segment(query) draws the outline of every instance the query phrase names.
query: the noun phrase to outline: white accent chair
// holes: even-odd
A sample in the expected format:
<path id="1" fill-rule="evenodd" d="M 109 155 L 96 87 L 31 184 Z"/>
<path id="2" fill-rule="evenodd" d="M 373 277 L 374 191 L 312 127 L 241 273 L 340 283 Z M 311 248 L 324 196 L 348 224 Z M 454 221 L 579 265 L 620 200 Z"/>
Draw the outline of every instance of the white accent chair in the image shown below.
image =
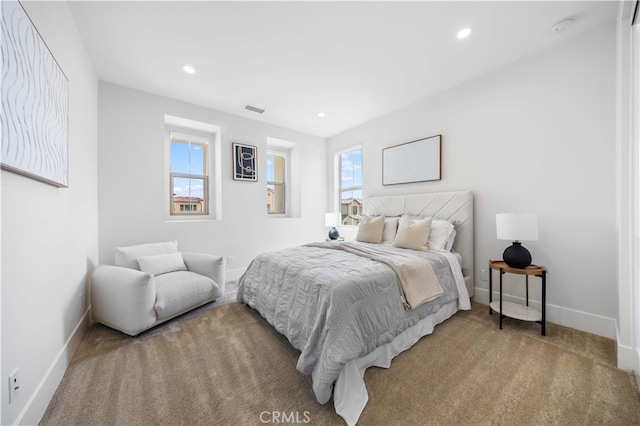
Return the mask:
<path id="1" fill-rule="evenodd" d="M 94 271 L 92 277 L 92 314 L 94 320 L 129 335 L 135 336 L 148 329 L 222 296 L 225 288 L 223 257 L 206 254 L 177 252 L 177 241 L 115 248 L 115 266 L 99 265 Z"/>

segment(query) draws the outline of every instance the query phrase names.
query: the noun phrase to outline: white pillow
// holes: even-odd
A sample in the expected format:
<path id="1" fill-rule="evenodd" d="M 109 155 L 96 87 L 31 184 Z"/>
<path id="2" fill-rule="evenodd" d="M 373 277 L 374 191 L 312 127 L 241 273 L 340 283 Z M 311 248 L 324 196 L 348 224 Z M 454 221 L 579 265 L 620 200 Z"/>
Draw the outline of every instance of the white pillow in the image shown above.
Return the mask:
<path id="1" fill-rule="evenodd" d="M 363 215 L 359 225 L 356 240 L 362 242 L 374 243 L 378 244 L 382 243 L 385 220 L 385 216 L 379 216 L 373 219 L 366 215 Z"/>
<path id="2" fill-rule="evenodd" d="M 450 251 L 447 248 L 451 234 L 456 232 L 453 225 L 448 221 L 434 218 L 432 222 L 431 228 L 428 241 L 428 246 L 429 250 Z M 453 245 L 453 241 L 451 241 L 451 246 Z"/>
<path id="3" fill-rule="evenodd" d="M 404 216 L 400 219 L 397 233 L 393 243 L 393 246 L 423 251 L 428 251 L 428 244 L 429 236 L 432 224 L 432 218 L 428 217 L 424 219 L 416 221 L 407 216 Z"/>
<path id="4" fill-rule="evenodd" d="M 164 254 L 140 257 L 138 263 L 141 271 L 150 273 L 155 276 L 176 271 L 186 271 L 187 269 L 181 254 L 179 253 Z"/>
<path id="5" fill-rule="evenodd" d="M 397 231 L 399 219 L 398 217 L 385 217 L 384 222 L 384 227 L 382 241 L 384 243 L 391 243 L 394 241 Z"/>

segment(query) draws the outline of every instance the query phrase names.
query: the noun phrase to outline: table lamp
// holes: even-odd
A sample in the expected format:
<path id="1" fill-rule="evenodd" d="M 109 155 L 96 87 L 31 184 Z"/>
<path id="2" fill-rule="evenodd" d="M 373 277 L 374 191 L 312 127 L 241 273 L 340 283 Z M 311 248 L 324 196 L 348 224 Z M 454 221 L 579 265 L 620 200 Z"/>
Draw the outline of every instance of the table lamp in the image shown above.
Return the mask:
<path id="1" fill-rule="evenodd" d="M 532 260 L 530 252 L 526 248 L 522 246 L 520 240 L 538 240 L 538 226 L 536 214 L 524 214 L 504 213 L 496 215 L 496 227 L 497 239 L 513 241 L 512 245 L 506 248 L 503 254 L 503 259 L 505 263 L 511 267 L 521 269 L 530 265 Z"/>
<path id="2" fill-rule="evenodd" d="M 331 229 L 328 234 L 328 235 L 331 240 L 335 240 L 339 238 L 340 235 L 338 231 L 335 226 L 337 221 L 337 215 L 334 213 L 326 213 L 325 216 L 325 226 L 330 227 L 331 227 Z"/>

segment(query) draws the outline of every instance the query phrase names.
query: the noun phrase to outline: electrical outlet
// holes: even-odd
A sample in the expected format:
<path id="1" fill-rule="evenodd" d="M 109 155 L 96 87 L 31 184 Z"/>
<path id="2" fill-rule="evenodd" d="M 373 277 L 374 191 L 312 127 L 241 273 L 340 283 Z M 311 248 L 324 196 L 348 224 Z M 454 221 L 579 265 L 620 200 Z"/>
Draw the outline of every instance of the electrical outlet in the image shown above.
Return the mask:
<path id="1" fill-rule="evenodd" d="M 234 262 L 234 257 L 232 256 L 228 256 L 227 259 L 227 263 L 228 265 L 232 265 Z"/>
<path id="2" fill-rule="evenodd" d="M 19 394 L 20 388 L 18 369 L 15 369 L 13 373 L 9 376 L 9 401 L 10 403 L 14 401 L 15 401 Z"/>
<path id="3" fill-rule="evenodd" d="M 488 270 L 484 269 L 482 269 L 481 272 L 481 280 L 484 281 L 488 281 L 489 279 L 488 274 Z"/>

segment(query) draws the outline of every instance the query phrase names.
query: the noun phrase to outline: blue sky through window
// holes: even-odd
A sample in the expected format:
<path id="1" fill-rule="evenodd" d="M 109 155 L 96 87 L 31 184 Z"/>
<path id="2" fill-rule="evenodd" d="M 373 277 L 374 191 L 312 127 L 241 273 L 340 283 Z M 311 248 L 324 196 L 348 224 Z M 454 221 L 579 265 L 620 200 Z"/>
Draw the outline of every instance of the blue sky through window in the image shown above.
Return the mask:
<path id="1" fill-rule="evenodd" d="M 267 181 L 273 181 L 275 176 L 274 171 L 274 163 L 273 158 L 270 154 L 267 158 Z"/>
<path id="2" fill-rule="evenodd" d="M 203 176 L 204 172 L 204 147 L 200 144 L 171 140 L 171 173 L 178 173 Z M 174 177 L 173 186 L 174 196 L 194 197 L 203 198 L 204 192 L 204 180 L 184 177 Z"/>
<path id="3" fill-rule="evenodd" d="M 341 195 L 341 199 L 358 198 L 362 198 L 362 183 L 363 179 L 362 172 L 362 150 L 362 148 L 341 154 Z M 349 190 L 349 188 L 360 187 L 353 190 Z"/>

